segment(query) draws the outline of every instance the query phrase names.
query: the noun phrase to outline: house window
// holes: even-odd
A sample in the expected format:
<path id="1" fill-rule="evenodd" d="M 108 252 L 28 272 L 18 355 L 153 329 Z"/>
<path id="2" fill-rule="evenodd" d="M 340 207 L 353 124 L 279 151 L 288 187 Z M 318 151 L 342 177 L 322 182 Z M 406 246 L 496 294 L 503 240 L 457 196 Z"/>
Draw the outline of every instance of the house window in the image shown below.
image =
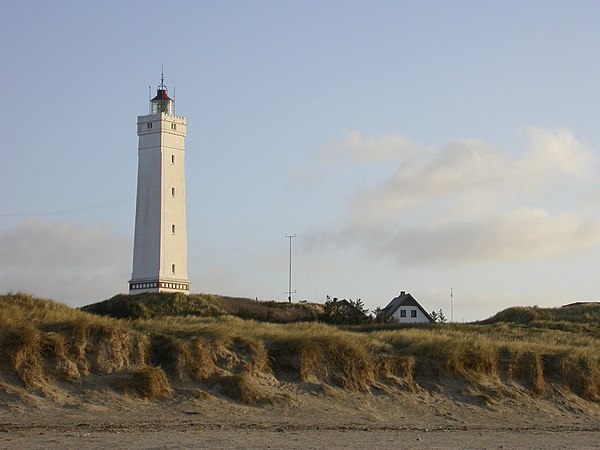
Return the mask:
<path id="1" fill-rule="evenodd" d="M 172 187 L 171 190 L 171 196 L 174 197 L 175 197 L 175 187 Z"/>
<path id="2" fill-rule="evenodd" d="M 174 236 L 175 232 L 175 224 L 172 224 L 171 228 L 171 232 Z"/>
<path id="3" fill-rule="evenodd" d="M 171 268 L 172 274 L 175 274 L 175 264 L 172 264 Z"/>
<path id="4" fill-rule="evenodd" d="M 174 165 L 175 163 L 175 155 L 171 155 L 171 164 Z"/>
<path id="5" fill-rule="evenodd" d="M 406 317 L 406 310 L 401 310 L 400 312 L 400 316 L 402 317 Z"/>
<path id="6" fill-rule="evenodd" d="M 417 310 L 411 310 L 411 316 L 412 318 L 416 318 L 417 316 Z"/>

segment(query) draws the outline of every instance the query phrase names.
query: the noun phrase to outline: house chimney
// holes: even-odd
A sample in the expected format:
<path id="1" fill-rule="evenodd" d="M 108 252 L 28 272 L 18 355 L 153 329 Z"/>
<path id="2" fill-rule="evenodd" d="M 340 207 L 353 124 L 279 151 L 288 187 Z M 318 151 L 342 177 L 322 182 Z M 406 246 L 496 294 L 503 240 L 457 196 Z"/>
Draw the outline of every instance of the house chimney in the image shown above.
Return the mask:
<path id="1" fill-rule="evenodd" d="M 407 293 L 405 291 L 401 291 L 400 294 L 400 296 L 403 296 Z"/>

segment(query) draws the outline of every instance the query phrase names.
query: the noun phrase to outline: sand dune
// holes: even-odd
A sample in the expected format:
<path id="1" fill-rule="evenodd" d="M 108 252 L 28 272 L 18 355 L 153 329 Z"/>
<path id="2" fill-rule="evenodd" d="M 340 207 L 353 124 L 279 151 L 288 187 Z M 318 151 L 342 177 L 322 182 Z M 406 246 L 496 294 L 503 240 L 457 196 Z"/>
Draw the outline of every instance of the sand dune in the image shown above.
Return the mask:
<path id="1" fill-rule="evenodd" d="M 216 318 L 190 314 L 187 298 L 174 298 L 187 313 L 181 317 L 168 313 L 149 319 L 121 320 L 85 313 L 53 302 L 21 294 L 2 296 L 0 303 L 0 448 L 328 448 L 600 448 L 600 361 L 598 353 L 598 307 L 564 311 L 519 310 L 511 312 L 512 323 L 500 318 L 498 323 L 371 331 L 346 330 L 320 323 L 279 324 L 243 319 L 218 311 Z M 211 310 L 210 299 L 202 299 L 201 308 Z M 155 299 L 158 309 L 164 309 L 163 299 Z"/>

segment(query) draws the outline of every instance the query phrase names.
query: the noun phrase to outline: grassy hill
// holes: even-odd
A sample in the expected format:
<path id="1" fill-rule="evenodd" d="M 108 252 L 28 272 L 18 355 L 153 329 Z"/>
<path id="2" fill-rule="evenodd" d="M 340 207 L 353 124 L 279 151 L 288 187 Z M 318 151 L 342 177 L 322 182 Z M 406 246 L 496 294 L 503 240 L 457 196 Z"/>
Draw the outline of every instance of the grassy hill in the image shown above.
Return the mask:
<path id="1" fill-rule="evenodd" d="M 491 400 L 497 396 L 510 395 L 511 389 L 527 390 L 532 395 L 551 398 L 571 392 L 589 401 L 600 401 L 600 323 L 596 309 L 582 309 L 581 314 L 591 314 L 584 319 L 574 312 L 558 312 L 525 322 L 506 310 L 482 324 L 455 324 L 359 333 L 312 321 L 319 308 L 313 305 L 262 304 L 249 300 L 204 295 L 148 294 L 137 296 L 121 296 L 77 310 L 55 302 L 18 293 L 0 296 L 0 381 L 5 389 L 43 391 L 51 386 L 79 385 L 89 377 L 106 378 L 109 388 L 123 394 L 152 398 L 170 397 L 190 389 L 228 397 L 251 405 L 279 401 L 284 397 L 277 387 L 291 382 L 299 388 L 332 387 L 354 391 L 435 389 L 456 392 L 457 382 L 463 395 L 482 395 Z M 241 318 L 245 316 L 275 317 L 284 324 Z"/>
<path id="2" fill-rule="evenodd" d="M 134 295 L 119 294 L 110 299 L 80 308 L 84 311 L 116 318 L 137 319 L 147 319 L 168 316 L 193 316 L 216 317 L 227 315 L 231 315 L 242 318 L 268 322 L 281 323 L 312 321 L 317 320 L 323 311 L 322 305 L 314 304 L 292 304 L 272 301 L 262 302 L 246 298 L 242 298 L 203 294 L 197 294 L 185 295 L 181 293 L 145 293 Z"/>
<path id="3" fill-rule="evenodd" d="M 480 322 L 482 324 L 489 324 L 508 323 L 525 325 L 530 327 L 545 328 L 576 328 L 580 325 L 587 326 L 596 326 L 600 325 L 600 303 L 582 303 L 567 307 L 553 308 L 525 307 L 511 307 L 499 312 L 490 318 Z"/>

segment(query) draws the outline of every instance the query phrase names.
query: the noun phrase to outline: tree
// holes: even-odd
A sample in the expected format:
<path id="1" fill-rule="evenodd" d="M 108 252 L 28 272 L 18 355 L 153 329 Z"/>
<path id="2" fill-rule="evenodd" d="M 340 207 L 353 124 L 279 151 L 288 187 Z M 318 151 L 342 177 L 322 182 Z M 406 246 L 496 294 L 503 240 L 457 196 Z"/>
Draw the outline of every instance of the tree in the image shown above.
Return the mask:
<path id="1" fill-rule="evenodd" d="M 361 298 L 359 298 L 355 301 L 352 301 L 350 298 L 350 302 L 357 310 L 366 315 L 369 311 L 368 309 L 364 307 L 364 304 Z"/>
<path id="2" fill-rule="evenodd" d="M 442 309 L 440 309 L 438 313 L 438 323 L 446 323 L 447 321 L 447 320 L 444 314 Z"/>
<path id="3" fill-rule="evenodd" d="M 447 321 L 442 309 L 441 308 L 438 312 L 434 311 L 431 312 L 430 315 L 434 322 L 435 323 L 446 323 Z"/>
<path id="4" fill-rule="evenodd" d="M 355 301 L 351 299 L 348 300 L 344 299 L 340 300 L 327 296 L 326 299 L 323 310 L 322 320 L 329 323 L 336 324 L 342 324 L 346 325 L 363 323 L 370 320 L 366 314 L 369 310 L 364 307 L 364 304 L 360 298 Z"/>
<path id="5" fill-rule="evenodd" d="M 333 299 L 328 295 L 327 294 L 325 305 L 324 303 L 323 315 L 326 321 L 329 321 L 336 316 L 337 309 L 336 307 L 337 302 L 337 298 L 333 298 Z"/>

